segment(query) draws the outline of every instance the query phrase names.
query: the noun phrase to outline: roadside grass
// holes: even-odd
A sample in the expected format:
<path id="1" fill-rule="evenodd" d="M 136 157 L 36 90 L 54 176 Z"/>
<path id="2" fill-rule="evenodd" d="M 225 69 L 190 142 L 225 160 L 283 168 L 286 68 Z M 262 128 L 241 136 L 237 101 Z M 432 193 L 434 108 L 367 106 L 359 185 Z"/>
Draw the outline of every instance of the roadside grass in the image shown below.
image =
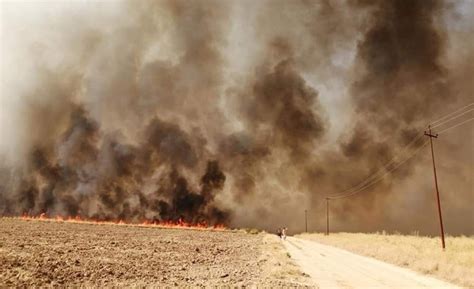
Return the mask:
<path id="1" fill-rule="evenodd" d="M 246 232 L 244 233 L 253 234 L 258 234 L 262 232 L 264 232 L 264 231 L 259 229 L 253 228 L 244 228 L 239 230 Z"/>
<path id="2" fill-rule="evenodd" d="M 318 241 L 323 244 L 335 246 L 358 254 L 367 256 L 400 266 L 409 268 L 420 273 L 427 274 L 451 282 L 455 284 L 472 288 L 474 285 L 474 236 L 446 237 L 446 249 L 443 253 L 441 246 L 439 237 L 427 237 L 415 235 L 402 235 L 398 234 L 390 235 L 383 232 L 379 233 L 368 234 L 360 233 L 334 233 L 327 236 L 323 234 L 315 233 L 305 233 L 295 236 L 300 238 Z"/>
<path id="3" fill-rule="evenodd" d="M 311 278 L 307 274 L 303 273 L 299 267 L 294 263 L 289 254 L 284 247 L 281 240 L 276 235 L 270 234 L 263 235 L 262 254 L 259 260 L 263 266 L 261 268 L 264 281 L 262 288 L 315 288 Z"/>

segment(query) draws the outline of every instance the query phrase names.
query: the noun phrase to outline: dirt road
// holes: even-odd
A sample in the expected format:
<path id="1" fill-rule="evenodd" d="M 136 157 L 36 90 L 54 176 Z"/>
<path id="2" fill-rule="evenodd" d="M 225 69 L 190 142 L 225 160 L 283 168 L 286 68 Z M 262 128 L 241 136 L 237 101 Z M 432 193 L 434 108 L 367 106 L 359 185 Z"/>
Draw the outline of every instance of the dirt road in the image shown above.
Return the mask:
<path id="1" fill-rule="evenodd" d="M 424 276 L 414 272 L 370 258 L 354 254 L 344 250 L 318 243 L 318 242 L 289 237 L 284 243 L 286 248 L 291 256 L 304 272 L 311 276 L 315 284 L 321 288 L 403 288 L 457 288 L 456 286 L 430 277 Z"/>

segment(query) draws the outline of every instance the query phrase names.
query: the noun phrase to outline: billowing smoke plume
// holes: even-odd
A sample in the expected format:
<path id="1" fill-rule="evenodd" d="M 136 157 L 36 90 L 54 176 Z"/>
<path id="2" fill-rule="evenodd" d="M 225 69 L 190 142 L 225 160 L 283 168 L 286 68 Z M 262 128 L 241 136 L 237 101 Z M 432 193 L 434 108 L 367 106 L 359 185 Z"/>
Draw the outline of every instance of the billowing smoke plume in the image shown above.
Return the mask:
<path id="1" fill-rule="evenodd" d="M 408 2 L 398 1 L 356 1 L 355 8 L 369 9 L 368 25 L 357 45 L 353 81 L 350 87 L 351 100 L 357 117 L 349 133 L 342 137 L 341 150 L 349 161 L 357 163 L 364 162 L 365 166 L 358 165 L 367 176 L 399 153 L 399 148 L 410 143 L 434 116 L 447 114 L 446 108 L 459 102 L 460 106 L 469 102 L 469 98 L 460 97 L 452 92 L 448 68 L 443 64 L 447 47 L 447 32 L 441 23 L 443 14 L 448 7 L 441 0 Z M 347 204 L 343 209 L 346 213 L 361 208 L 365 210 L 382 209 L 381 202 L 394 206 L 392 198 L 394 194 L 400 194 L 399 183 L 393 181 L 413 177 L 416 163 L 410 162 L 398 170 L 390 181 L 381 184 L 367 191 L 364 198 L 355 198 L 352 204 Z M 431 194 L 418 204 L 407 204 L 432 215 L 433 199 Z M 401 217 L 397 214 L 398 219 L 391 225 L 394 229 L 417 230 L 416 226 L 410 226 L 410 219 Z M 464 193 L 455 197 L 469 198 L 469 179 L 463 179 L 465 187 Z M 412 191 L 425 190 L 430 191 L 429 186 L 411 183 Z M 370 227 L 377 227 L 370 213 L 365 213 L 369 219 L 362 222 Z M 381 220 L 391 218 L 390 214 L 380 213 L 377 219 Z M 460 222 L 464 218 L 453 212 L 451 218 Z M 434 229 L 436 224 L 426 217 L 426 223 Z M 464 150 L 469 146 L 460 143 L 455 145 Z M 427 139 L 416 141 L 415 146 Z M 425 170 L 429 172 L 429 166 L 424 166 Z M 452 142 L 444 137 L 444 142 Z M 457 158 L 454 163 L 463 161 Z M 453 192 L 445 191 L 447 195 Z"/>
<path id="2" fill-rule="evenodd" d="M 463 2 L 447 3 L 440 0 L 400 1 L 204 1 L 148 1 L 99 4 L 74 4 L 71 8 L 57 7 L 52 21 L 30 19 L 27 37 L 10 26 L 17 22 L 5 20 L 1 28 L 7 44 L 1 52 L 10 59 L 2 64 L 2 77 L 8 85 L 2 86 L 2 129 L 0 179 L 0 213 L 4 215 L 39 214 L 88 217 L 103 220 L 154 220 L 216 223 L 272 229 L 280 224 L 301 231 L 305 209 L 309 211 L 311 229 L 320 229 L 324 223 L 325 197 L 357 184 L 399 154 L 434 119 L 468 103 L 474 93 L 472 83 L 465 75 L 474 73 L 472 64 L 474 45 L 466 36 L 474 29 L 468 15 L 458 11 L 474 11 Z M 393 174 L 353 198 L 331 202 L 333 224 L 337 230 L 417 230 L 428 233 L 436 232 L 435 214 L 432 197 L 431 169 L 427 151 L 423 151 Z M 464 220 L 473 216 L 466 200 L 472 200 L 472 143 L 461 142 L 463 136 L 447 135 L 435 141 L 439 154 L 449 156 L 440 161 L 441 186 L 446 203 L 447 226 L 452 234 L 474 232 L 473 224 Z M 10 3 L 5 14 L 14 16 L 21 7 Z M 427 139 L 419 138 L 412 146 L 418 147 Z"/>

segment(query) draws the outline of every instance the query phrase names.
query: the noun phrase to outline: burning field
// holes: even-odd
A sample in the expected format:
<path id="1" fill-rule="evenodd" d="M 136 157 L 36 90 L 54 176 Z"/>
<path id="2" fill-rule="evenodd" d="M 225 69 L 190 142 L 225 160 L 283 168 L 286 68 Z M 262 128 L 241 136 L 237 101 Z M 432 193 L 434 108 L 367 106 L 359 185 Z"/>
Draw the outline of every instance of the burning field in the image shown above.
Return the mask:
<path id="1" fill-rule="evenodd" d="M 259 284 L 265 286 L 288 286 L 305 284 L 309 282 L 290 262 L 277 239 L 264 233 L 251 234 L 240 231 L 193 228 L 183 229 L 159 228 L 147 225 L 106 224 L 68 221 L 9 218 L 1 218 L 0 223 L 0 287 L 61 285 L 100 286 L 144 286 L 148 285 L 173 286 L 180 285 L 207 286 L 228 284 L 246 286 Z"/>
<path id="2" fill-rule="evenodd" d="M 418 0 L 408 4 L 403 1 L 286 1 L 274 0 L 252 1 L 180 0 L 122 1 L 65 1 L 2 2 L 1 32 L 0 155 L 0 216 L 46 216 L 130 223 L 162 222 L 251 227 L 269 230 L 285 225 L 296 231 L 303 231 L 302 213 L 308 209 L 312 229 L 324 229 L 324 198 L 352 187 L 379 170 L 391 170 L 390 159 L 400 161 L 424 146 L 423 129 L 435 119 L 472 101 L 474 87 L 468 76 L 473 75 L 472 1 Z M 418 231 L 424 234 L 436 234 L 437 228 L 432 219 L 430 154 L 423 150 L 390 175 L 364 191 L 364 197 L 333 203 L 334 225 L 338 230 L 365 231 L 381 230 Z M 442 192 L 445 204 L 446 226 L 451 234 L 471 234 L 474 228 L 463 220 L 471 216 L 472 191 L 472 140 L 454 129 L 436 141 Z M 472 109 L 467 109 L 463 117 L 446 126 L 470 120 Z"/>
<path id="3" fill-rule="evenodd" d="M 338 231 L 417 231 L 426 235 L 438 233 L 433 204 L 432 154 L 424 146 L 429 142 L 423 132 L 431 124 L 435 145 L 446 232 L 451 235 L 474 234 L 472 219 L 473 139 L 461 130 L 474 121 L 474 81 L 474 5 L 472 0 L 336 0 L 314 1 L 267 0 L 121 0 L 113 1 L 0 1 L 0 174 L 1 286 L 50 284 L 121 285 L 182 284 L 209 285 L 229 283 L 240 285 L 273 284 L 272 273 L 305 284 L 291 264 L 278 272 L 260 270 L 269 264 L 285 264 L 285 252 L 266 235 L 237 232 L 226 228 L 255 228 L 271 232 L 286 226 L 292 232 L 321 231 L 329 219 L 329 197 L 351 196 L 330 203 L 331 227 Z M 268 245 L 279 254 L 267 254 Z"/>

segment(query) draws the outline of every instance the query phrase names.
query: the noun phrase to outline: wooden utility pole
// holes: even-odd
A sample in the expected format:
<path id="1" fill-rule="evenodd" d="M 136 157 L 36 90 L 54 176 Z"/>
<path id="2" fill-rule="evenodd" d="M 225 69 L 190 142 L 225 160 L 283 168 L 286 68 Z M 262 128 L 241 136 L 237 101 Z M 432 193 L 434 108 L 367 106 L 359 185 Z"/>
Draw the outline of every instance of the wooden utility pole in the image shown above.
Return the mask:
<path id="1" fill-rule="evenodd" d="M 326 198 L 327 204 L 327 222 L 326 235 L 329 235 L 329 198 Z"/>
<path id="2" fill-rule="evenodd" d="M 307 221 L 307 210 L 305 210 L 305 232 L 307 233 L 308 232 Z"/>
<path id="3" fill-rule="evenodd" d="M 431 151 L 432 157 L 433 168 L 435 185 L 436 190 L 437 204 L 439 217 L 440 227 L 441 237 L 442 241 L 442 245 L 443 251 L 445 248 L 444 229 L 443 224 L 441 207 L 440 202 L 439 190 L 438 187 L 436 170 L 435 163 L 434 151 L 433 147 L 433 143 L 432 139 L 438 137 L 438 134 L 434 135 L 432 134 L 431 130 L 431 126 L 428 126 L 429 130 L 428 129 L 428 134 L 425 130 L 424 134 L 430 138 Z"/>

